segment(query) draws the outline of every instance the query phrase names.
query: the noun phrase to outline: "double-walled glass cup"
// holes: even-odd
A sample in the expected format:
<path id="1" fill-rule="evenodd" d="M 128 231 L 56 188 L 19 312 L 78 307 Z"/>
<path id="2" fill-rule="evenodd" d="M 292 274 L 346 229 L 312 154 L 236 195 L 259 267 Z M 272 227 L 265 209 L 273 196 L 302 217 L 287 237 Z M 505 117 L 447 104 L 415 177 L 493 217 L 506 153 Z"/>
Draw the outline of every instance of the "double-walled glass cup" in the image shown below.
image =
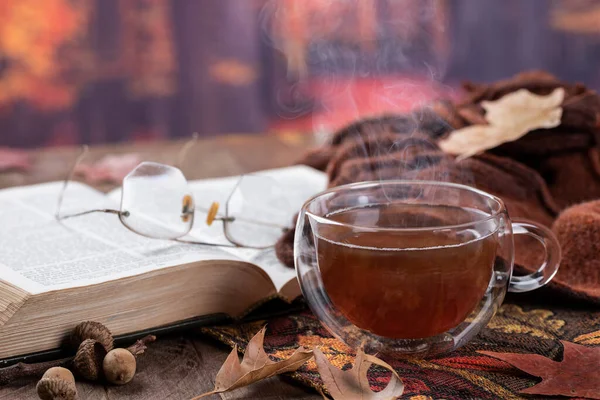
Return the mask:
<path id="1" fill-rule="evenodd" d="M 451 351 L 465 344 L 487 324 L 503 301 L 506 292 L 524 292 L 536 289 L 550 281 L 557 271 L 560 260 L 560 245 L 550 230 L 533 222 L 512 222 L 501 199 L 477 189 L 458 184 L 424 181 L 386 181 L 360 183 L 332 188 L 310 199 L 303 207 L 298 219 L 295 240 L 295 265 L 302 292 L 312 310 L 331 333 L 352 347 L 360 347 L 369 352 L 381 352 L 401 357 L 423 357 Z M 512 276 L 514 257 L 513 235 L 527 235 L 539 240 L 545 250 L 545 259 L 536 272 L 526 276 Z"/>

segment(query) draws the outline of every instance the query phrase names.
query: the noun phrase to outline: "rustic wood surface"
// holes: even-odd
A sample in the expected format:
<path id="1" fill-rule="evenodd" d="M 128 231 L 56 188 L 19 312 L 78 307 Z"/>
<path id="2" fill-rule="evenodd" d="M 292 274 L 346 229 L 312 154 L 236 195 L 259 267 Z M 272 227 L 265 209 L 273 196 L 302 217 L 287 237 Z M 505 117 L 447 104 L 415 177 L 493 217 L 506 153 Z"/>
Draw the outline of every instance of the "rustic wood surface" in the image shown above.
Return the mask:
<path id="1" fill-rule="evenodd" d="M 159 400 L 168 399 L 188 399 L 212 389 L 215 376 L 231 348 L 193 332 L 159 338 L 139 360 L 137 374 L 130 384 L 119 387 L 77 382 L 80 400 L 129 399 Z M 242 135 L 232 135 L 200 140 L 188 154 L 182 169 L 188 180 L 231 175 L 288 165 L 296 159 L 312 144 L 310 136 L 289 134 L 281 136 L 265 135 L 256 136 Z M 77 148 L 57 148 L 33 152 L 34 168 L 26 173 L 14 172 L 0 173 L 0 187 L 24 185 L 63 179 L 78 152 Z M 274 377 L 257 384 L 228 393 L 206 397 L 217 399 L 320 399 L 319 395 L 285 378 Z M 141 145 L 112 145 L 92 148 L 86 160 L 92 161 L 108 154 L 136 152 L 144 160 L 155 161 L 172 164 L 176 162 L 176 155 L 183 142 L 154 142 Z M 25 380 L 0 387 L 0 399 L 38 399 L 35 389 L 36 380 Z M 98 189 L 107 191 L 115 185 L 99 185 Z"/>

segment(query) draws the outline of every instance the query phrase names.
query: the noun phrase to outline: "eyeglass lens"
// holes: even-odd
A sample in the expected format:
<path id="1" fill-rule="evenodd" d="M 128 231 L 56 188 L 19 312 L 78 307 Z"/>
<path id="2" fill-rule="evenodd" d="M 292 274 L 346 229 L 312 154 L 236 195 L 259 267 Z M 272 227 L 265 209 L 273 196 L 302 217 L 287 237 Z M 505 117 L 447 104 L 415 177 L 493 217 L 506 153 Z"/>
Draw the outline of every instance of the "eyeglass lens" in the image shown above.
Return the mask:
<path id="1" fill-rule="evenodd" d="M 240 179 L 230 195 L 226 205 L 226 215 L 228 220 L 225 227 L 227 238 L 237 244 L 252 247 L 267 247 L 273 245 L 281 236 L 284 229 L 290 225 L 292 212 L 291 207 L 282 189 L 274 179 L 265 176 L 251 175 L 245 175 Z"/>
<path id="2" fill-rule="evenodd" d="M 180 238 L 189 232 L 193 223 L 194 209 L 192 196 L 183 173 L 178 168 L 152 162 L 143 162 L 137 167 L 123 180 L 121 210 L 121 220 L 128 228 L 142 235 L 154 238 L 169 239 Z"/>

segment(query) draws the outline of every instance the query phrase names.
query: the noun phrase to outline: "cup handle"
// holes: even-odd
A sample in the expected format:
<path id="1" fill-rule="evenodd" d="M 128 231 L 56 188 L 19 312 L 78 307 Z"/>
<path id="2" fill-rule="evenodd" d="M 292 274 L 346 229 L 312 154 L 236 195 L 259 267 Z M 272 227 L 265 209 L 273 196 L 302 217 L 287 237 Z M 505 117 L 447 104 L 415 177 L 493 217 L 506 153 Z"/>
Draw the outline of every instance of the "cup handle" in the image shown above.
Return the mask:
<path id="1" fill-rule="evenodd" d="M 535 273 L 523 276 L 512 276 L 508 288 L 508 292 L 527 292 L 538 288 L 549 282 L 557 272 L 560 264 L 561 256 L 561 248 L 557 239 L 551 230 L 545 227 L 529 221 L 513 222 L 512 223 L 513 235 L 520 235 L 522 234 L 530 236 L 536 239 L 543 245 L 545 254 L 545 260 Z"/>

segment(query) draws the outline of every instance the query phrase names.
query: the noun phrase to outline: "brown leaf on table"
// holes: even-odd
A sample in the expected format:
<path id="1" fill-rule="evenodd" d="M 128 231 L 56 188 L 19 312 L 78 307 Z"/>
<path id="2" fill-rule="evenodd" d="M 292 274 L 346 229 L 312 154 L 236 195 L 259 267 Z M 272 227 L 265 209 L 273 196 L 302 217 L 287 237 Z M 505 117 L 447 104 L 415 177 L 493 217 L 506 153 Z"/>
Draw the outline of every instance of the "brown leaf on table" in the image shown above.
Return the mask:
<path id="1" fill-rule="evenodd" d="M 192 400 L 198 399 L 213 394 L 232 390 L 236 388 L 243 387 L 278 374 L 295 371 L 314 355 L 312 350 L 303 347 L 299 347 L 288 359 L 276 362 L 271 360 L 263 348 L 263 344 L 266 327 L 264 327 L 249 342 L 244 355 L 242 362 L 240 363 L 237 352 L 237 345 L 232 351 L 217 374 L 215 381 L 215 386 L 213 390 L 196 397 Z"/>
<path id="2" fill-rule="evenodd" d="M 473 125 L 451 132 L 447 138 L 440 140 L 438 144 L 443 151 L 458 156 L 458 159 L 464 159 L 500 145 L 507 142 L 515 141 L 531 131 L 543 128 L 552 128 L 560 125 L 562 114 L 562 109 L 561 105 L 564 99 L 564 88 L 556 88 L 553 92 L 546 96 L 534 94 L 525 89 L 521 89 L 506 95 L 495 101 L 482 101 L 481 106 L 486 110 L 485 119 L 489 125 Z"/>
<path id="3" fill-rule="evenodd" d="M 84 164 L 78 165 L 75 171 L 77 175 L 82 176 L 85 181 L 92 184 L 101 183 L 111 183 L 120 184 L 125 176 L 130 172 L 141 162 L 140 157 L 136 154 L 130 153 L 122 154 L 108 155 L 91 165 Z"/>
<path id="4" fill-rule="evenodd" d="M 25 171 L 31 168 L 32 164 L 30 154 L 26 151 L 8 148 L 4 147 L 0 147 L 0 172 L 11 170 Z"/>
<path id="5" fill-rule="evenodd" d="M 360 350 L 357 353 L 355 364 L 350 370 L 343 371 L 332 365 L 318 348 L 314 348 L 314 354 L 315 360 L 320 375 L 326 388 L 334 400 L 392 400 L 397 398 L 403 394 L 404 386 L 399 376 L 391 366 L 378 358 L 367 354 Z M 386 388 L 379 392 L 372 392 L 367 377 L 367 372 L 372 364 L 378 365 L 390 370 L 392 373 L 390 380 Z"/>
<path id="6" fill-rule="evenodd" d="M 557 362 L 540 355 L 532 354 L 500 353 L 485 351 L 478 352 L 502 360 L 531 375 L 542 378 L 541 382 L 529 388 L 522 390 L 521 393 L 554 396 L 582 397 L 594 399 L 600 399 L 600 347 L 588 347 L 561 340 L 563 347 L 563 361 Z"/>

